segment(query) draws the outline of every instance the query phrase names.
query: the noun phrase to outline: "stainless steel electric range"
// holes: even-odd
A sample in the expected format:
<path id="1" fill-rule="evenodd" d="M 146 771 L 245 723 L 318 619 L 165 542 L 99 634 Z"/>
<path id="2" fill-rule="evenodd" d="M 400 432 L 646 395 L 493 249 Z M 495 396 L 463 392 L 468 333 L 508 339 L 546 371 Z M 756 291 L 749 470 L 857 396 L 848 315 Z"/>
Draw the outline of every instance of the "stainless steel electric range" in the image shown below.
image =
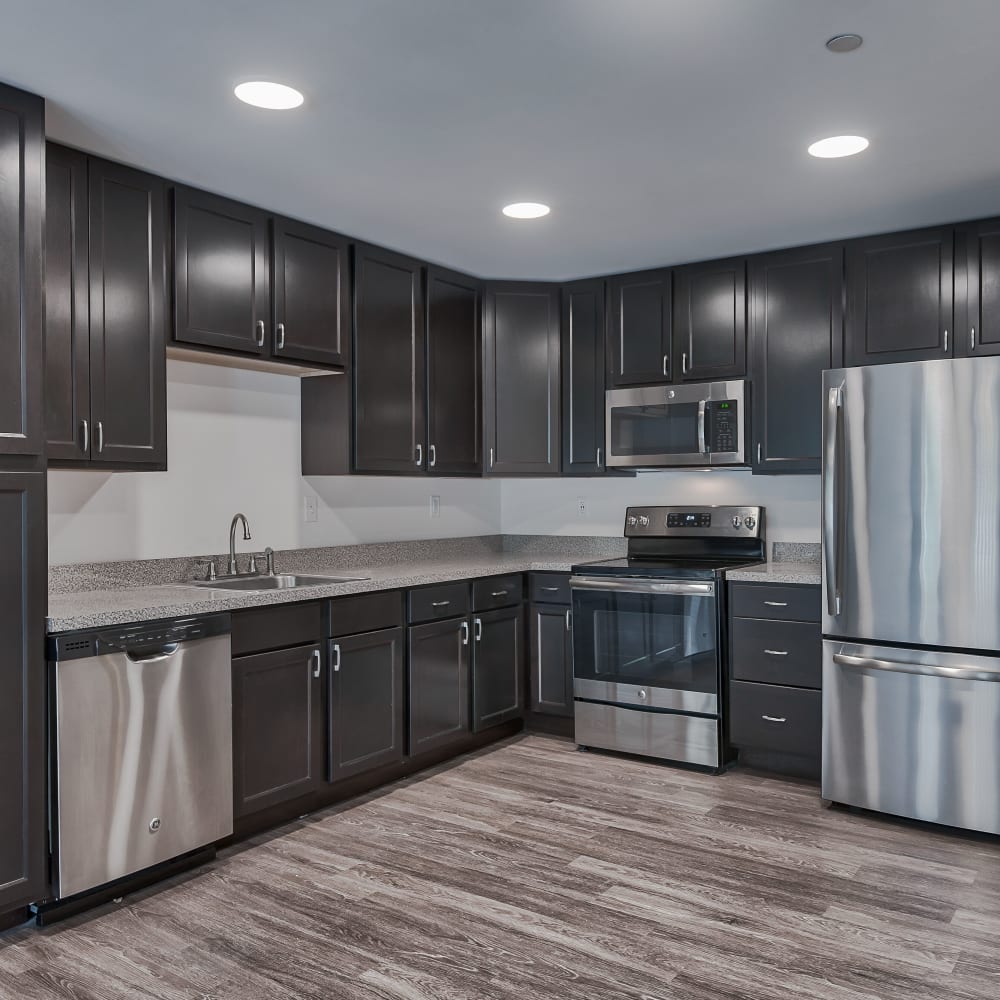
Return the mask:
<path id="1" fill-rule="evenodd" d="M 723 741 L 723 673 L 725 662 L 725 570 L 765 561 L 765 509 L 757 506 L 666 506 L 628 508 L 624 533 L 628 541 L 627 557 L 575 565 L 571 579 L 574 631 L 575 740 L 579 745 L 647 756 L 719 770 L 727 763 Z"/>

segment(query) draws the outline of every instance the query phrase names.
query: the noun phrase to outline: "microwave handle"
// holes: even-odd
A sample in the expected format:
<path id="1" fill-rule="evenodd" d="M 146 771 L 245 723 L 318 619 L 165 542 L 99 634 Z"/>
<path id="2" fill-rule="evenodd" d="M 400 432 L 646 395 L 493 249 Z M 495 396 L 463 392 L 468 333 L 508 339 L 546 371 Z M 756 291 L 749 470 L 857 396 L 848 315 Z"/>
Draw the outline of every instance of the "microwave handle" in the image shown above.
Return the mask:
<path id="1" fill-rule="evenodd" d="M 708 450 L 706 444 L 706 408 L 707 404 L 705 400 L 700 400 L 698 404 L 698 416 L 697 420 L 698 434 L 698 446 L 700 454 L 706 454 Z"/>

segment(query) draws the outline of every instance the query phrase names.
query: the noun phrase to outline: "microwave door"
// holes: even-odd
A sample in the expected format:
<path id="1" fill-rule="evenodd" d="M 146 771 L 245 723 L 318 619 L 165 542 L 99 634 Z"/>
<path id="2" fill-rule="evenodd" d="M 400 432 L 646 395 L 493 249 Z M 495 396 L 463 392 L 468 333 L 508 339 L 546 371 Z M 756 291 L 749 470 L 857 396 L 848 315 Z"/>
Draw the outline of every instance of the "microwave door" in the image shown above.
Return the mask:
<path id="1" fill-rule="evenodd" d="M 627 401 L 620 403 L 609 402 L 608 415 L 608 448 L 610 464 L 637 467 L 676 464 L 706 465 L 709 461 L 704 449 L 705 433 L 705 400 L 686 402 L 664 402 L 650 403 Z"/>

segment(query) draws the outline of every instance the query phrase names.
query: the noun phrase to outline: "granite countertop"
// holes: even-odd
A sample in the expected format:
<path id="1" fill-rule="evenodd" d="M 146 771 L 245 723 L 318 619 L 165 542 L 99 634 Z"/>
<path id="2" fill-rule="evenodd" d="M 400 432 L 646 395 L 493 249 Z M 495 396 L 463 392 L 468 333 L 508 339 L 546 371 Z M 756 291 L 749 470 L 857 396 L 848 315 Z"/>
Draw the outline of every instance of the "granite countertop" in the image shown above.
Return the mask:
<path id="1" fill-rule="evenodd" d="M 342 565 L 310 566 L 309 574 L 339 576 L 365 576 L 369 579 L 288 590 L 252 593 L 218 590 L 175 583 L 107 590 L 95 590 L 49 595 L 47 631 L 53 633 L 174 617 L 226 611 L 410 587 L 531 570 L 568 572 L 574 564 L 586 560 L 582 555 L 549 553 L 533 558 L 528 554 L 483 553 L 470 558 L 423 559 L 367 568 L 346 568 Z"/>
<path id="2" fill-rule="evenodd" d="M 774 584 L 784 583 L 788 584 L 821 585 L 821 562 L 778 561 L 727 571 L 725 578 L 729 581 Z"/>

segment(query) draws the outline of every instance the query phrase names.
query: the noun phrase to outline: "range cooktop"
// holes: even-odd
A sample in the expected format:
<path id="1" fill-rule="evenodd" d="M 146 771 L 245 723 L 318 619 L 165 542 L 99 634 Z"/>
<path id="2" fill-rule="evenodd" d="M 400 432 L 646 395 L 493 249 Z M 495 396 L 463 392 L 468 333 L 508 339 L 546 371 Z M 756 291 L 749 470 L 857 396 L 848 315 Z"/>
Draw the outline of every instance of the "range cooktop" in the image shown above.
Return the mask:
<path id="1" fill-rule="evenodd" d="M 601 560 L 573 565 L 572 570 L 574 574 L 594 576 L 628 576 L 633 577 L 691 579 L 710 578 L 726 570 L 760 564 L 764 558 L 743 558 L 731 560 L 713 559 L 701 559 L 679 560 L 622 557 L 617 559 Z"/>

